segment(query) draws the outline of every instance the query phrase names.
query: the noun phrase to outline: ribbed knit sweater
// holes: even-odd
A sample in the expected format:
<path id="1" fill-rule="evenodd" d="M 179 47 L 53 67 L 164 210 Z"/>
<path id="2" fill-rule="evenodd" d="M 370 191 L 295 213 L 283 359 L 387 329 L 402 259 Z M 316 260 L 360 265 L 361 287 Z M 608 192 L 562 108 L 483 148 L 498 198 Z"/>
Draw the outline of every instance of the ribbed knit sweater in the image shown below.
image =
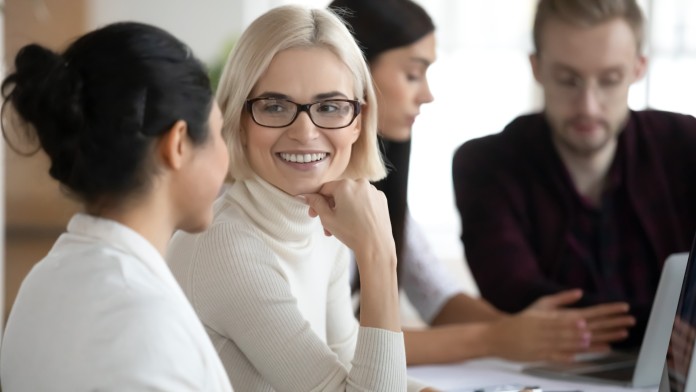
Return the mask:
<path id="1" fill-rule="evenodd" d="M 360 327 L 352 313 L 348 275 L 349 250 L 334 237 L 325 237 L 319 218 L 311 218 L 304 202 L 285 193 L 259 178 L 232 184 L 215 204 L 213 224 L 204 233 L 196 234 L 177 233 L 172 240 L 167 258 L 173 272 L 201 319 L 219 354 L 236 391 L 347 391 L 407 391 L 406 361 L 402 334 L 382 329 Z M 412 382 L 407 389 L 415 391 L 421 387 Z"/>

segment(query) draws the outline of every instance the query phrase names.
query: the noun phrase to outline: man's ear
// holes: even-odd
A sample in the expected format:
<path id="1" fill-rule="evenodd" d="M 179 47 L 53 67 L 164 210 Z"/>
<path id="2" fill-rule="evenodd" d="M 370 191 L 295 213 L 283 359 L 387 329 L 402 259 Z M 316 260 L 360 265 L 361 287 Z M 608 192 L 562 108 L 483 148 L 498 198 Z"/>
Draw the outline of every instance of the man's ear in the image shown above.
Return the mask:
<path id="1" fill-rule="evenodd" d="M 537 82 L 541 83 L 541 79 L 539 65 L 539 56 L 538 52 L 534 52 L 529 55 L 529 59 L 533 74 L 534 77 Z"/>
<path id="2" fill-rule="evenodd" d="M 635 66 L 634 81 L 638 81 L 642 79 L 647 71 L 647 66 L 648 62 L 647 57 L 643 55 L 639 55 Z"/>
<path id="3" fill-rule="evenodd" d="M 158 152 L 162 162 L 167 167 L 173 169 L 179 169 L 183 166 L 189 146 L 186 121 L 178 120 L 161 138 L 158 147 Z"/>

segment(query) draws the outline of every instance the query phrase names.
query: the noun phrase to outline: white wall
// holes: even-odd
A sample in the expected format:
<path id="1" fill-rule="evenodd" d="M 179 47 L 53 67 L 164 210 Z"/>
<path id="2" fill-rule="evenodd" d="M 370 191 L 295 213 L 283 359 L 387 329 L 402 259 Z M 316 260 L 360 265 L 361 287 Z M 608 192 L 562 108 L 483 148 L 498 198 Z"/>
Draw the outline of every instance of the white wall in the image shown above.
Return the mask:
<path id="1" fill-rule="evenodd" d="M 113 22 L 129 20 L 153 24 L 167 30 L 189 45 L 199 58 L 205 62 L 214 61 L 220 54 L 227 41 L 235 37 L 259 15 L 273 7 L 284 4 L 299 3 L 320 7 L 326 6 L 327 0 L 302 0 L 298 1 L 286 0 L 206 0 L 193 2 L 189 0 L 89 0 L 88 5 L 88 30 Z"/>
<path id="2" fill-rule="evenodd" d="M 87 22 L 87 29 L 92 29 L 110 23 L 118 21 L 135 21 L 153 24 L 170 32 L 190 46 L 195 54 L 204 62 L 213 61 L 221 51 L 228 39 L 234 38 L 246 19 L 243 1 L 217 0 L 194 1 L 186 0 L 149 0 L 145 1 L 137 0 L 92 0 L 88 2 Z"/>

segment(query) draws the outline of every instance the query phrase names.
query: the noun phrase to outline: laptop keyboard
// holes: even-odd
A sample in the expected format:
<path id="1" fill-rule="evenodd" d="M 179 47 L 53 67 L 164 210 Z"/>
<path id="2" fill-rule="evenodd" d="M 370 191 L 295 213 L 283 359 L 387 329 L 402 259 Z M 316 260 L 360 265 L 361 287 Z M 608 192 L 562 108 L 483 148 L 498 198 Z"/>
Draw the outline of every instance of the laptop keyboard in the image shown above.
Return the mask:
<path id="1" fill-rule="evenodd" d="M 621 353 L 611 353 L 609 355 L 571 363 L 564 363 L 548 364 L 541 367 L 563 371 L 570 371 L 574 373 L 577 371 L 582 371 L 582 373 L 598 371 L 601 369 L 607 369 L 609 365 L 611 369 L 618 367 L 635 367 L 636 359 L 637 357 Z"/>
<path id="2" fill-rule="evenodd" d="M 629 367 L 624 367 L 607 370 L 587 372 L 588 373 L 580 373 L 584 376 L 589 376 L 603 379 L 619 381 L 625 381 L 627 382 L 632 381 L 635 369 L 635 366 L 627 366 Z"/>

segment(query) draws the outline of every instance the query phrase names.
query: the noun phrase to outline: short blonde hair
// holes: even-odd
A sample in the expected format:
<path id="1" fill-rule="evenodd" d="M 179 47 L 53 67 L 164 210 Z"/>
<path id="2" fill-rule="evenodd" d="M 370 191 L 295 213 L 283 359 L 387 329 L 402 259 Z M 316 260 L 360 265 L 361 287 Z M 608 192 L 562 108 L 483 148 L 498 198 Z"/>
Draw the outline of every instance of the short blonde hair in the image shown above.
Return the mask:
<path id="1" fill-rule="evenodd" d="M 353 146 L 350 161 L 344 174 L 345 178 L 365 178 L 371 181 L 376 181 L 386 177 L 386 170 L 379 149 L 377 135 L 377 112 L 375 92 L 369 70 L 361 51 L 341 19 L 329 10 L 308 8 L 295 5 L 288 5 L 274 8 L 257 18 L 243 33 L 228 58 L 222 74 L 216 97 L 223 115 L 223 135 L 227 143 L 230 159 L 228 179 L 232 181 L 248 178 L 253 174 L 243 143 L 244 137 L 242 123 L 245 103 L 257 82 L 266 71 L 275 55 L 283 50 L 300 47 L 319 47 L 328 49 L 343 62 L 354 76 L 355 97 L 364 104 L 361 114 L 361 132 Z"/>
<path id="2" fill-rule="evenodd" d="M 533 29 L 533 38 L 536 52 L 541 53 L 541 38 L 543 27 L 549 19 L 555 18 L 575 26 L 592 27 L 616 18 L 620 18 L 626 21 L 634 33 L 639 53 L 644 42 L 644 17 L 636 0 L 539 0 L 537 7 Z"/>

